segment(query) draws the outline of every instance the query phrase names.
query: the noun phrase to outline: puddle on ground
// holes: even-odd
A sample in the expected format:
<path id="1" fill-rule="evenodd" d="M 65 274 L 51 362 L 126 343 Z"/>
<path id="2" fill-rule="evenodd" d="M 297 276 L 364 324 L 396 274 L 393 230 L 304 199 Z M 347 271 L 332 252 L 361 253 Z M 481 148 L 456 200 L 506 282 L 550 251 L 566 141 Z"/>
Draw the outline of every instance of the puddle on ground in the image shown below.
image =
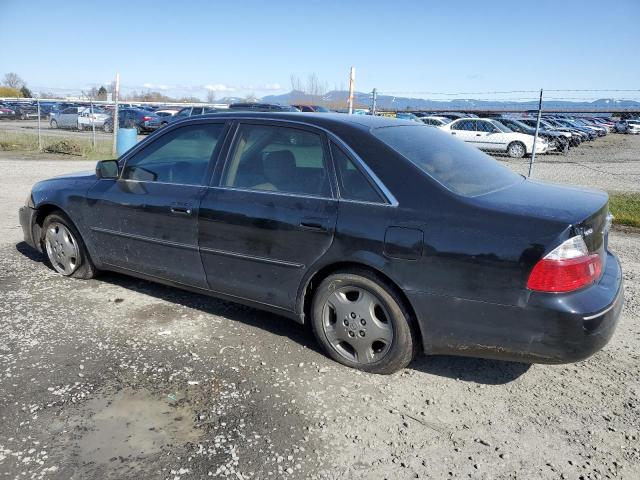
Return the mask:
<path id="1" fill-rule="evenodd" d="M 177 446 L 196 441 L 201 433 L 194 425 L 194 412 L 189 408 L 172 406 L 169 399 L 158 398 L 151 395 L 145 390 L 124 389 L 114 395 L 96 398 L 87 402 L 85 420 L 79 425 L 81 432 L 77 443 L 82 460 L 86 462 L 107 463 L 115 459 L 140 458 L 158 453 L 165 447 Z"/>

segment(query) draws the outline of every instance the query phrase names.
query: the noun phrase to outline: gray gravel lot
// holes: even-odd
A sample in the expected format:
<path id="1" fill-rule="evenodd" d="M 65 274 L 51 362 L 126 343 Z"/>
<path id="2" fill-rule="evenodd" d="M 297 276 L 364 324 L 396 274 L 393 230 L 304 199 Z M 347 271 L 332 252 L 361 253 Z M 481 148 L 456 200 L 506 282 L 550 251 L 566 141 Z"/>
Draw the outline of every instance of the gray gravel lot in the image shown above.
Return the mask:
<path id="1" fill-rule="evenodd" d="M 626 285 L 626 302 L 616 335 L 608 346 L 587 361 L 569 365 L 549 366 L 448 357 L 421 357 L 404 371 L 389 377 L 362 374 L 335 364 L 320 353 L 309 331 L 280 317 L 207 297 L 109 273 L 94 280 L 82 281 L 58 277 L 22 242 L 17 213 L 35 180 L 95 166 L 94 162 L 0 153 L 0 204 L 3 208 L 0 239 L 0 475 L 9 478 L 254 478 L 392 478 L 532 478 L 555 479 L 640 478 L 640 234 L 613 231 L 609 244 L 622 260 Z M 575 157 L 555 157 L 536 165 L 538 177 L 594 185 L 612 190 L 637 189 L 638 143 L 624 143 L 627 153 L 609 154 L 603 163 L 594 142 L 592 155 L 574 152 L 580 163 L 616 173 L 615 164 L 627 173 L 605 181 L 594 169 L 566 162 Z M 620 142 L 637 142 L 626 135 Z"/>

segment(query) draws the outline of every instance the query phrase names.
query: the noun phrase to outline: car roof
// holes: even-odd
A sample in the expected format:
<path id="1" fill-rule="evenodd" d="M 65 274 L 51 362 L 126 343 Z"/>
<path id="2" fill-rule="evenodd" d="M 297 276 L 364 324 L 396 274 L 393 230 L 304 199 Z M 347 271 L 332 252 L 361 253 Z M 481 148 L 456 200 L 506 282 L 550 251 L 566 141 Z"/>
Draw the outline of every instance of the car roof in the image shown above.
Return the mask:
<path id="1" fill-rule="evenodd" d="M 219 113 L 200 115 L 196 117 L 200 119 L 204 118 L 219 119 L 217 118 L 240 119 L 273 120 L 285 120 L 309 124 L 327 128 L 331 127 L 350 126 L 368 129 L 374 128 L 396 126 L 404 125 L 409 126 L 421 125 L 413 121 L 406 121 L 388 117 L 365 115 L 352 115 L 336 113 L 324 113 L 321 115 L 313 115 L 308 113 L 298 112 L 261 112 L 243 111 L 239 112 L 219 111 Z"/>

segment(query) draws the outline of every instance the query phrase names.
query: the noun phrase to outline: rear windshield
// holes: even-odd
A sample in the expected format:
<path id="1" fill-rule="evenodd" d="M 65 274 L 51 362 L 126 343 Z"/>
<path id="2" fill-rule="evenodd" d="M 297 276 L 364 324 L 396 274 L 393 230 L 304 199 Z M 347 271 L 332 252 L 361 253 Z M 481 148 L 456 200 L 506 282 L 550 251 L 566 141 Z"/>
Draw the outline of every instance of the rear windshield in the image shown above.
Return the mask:
<path id="1" fill-rule="evenodd" d="M 522 181 L 522 177 L 476 148 L 435 129 L 419 125 L 402 125 L 375 128 L 371 130 L 373 135 L 417 166 L 424 172 L 453 192 L 465 196 L 477 196 L 501 189 Z"/>

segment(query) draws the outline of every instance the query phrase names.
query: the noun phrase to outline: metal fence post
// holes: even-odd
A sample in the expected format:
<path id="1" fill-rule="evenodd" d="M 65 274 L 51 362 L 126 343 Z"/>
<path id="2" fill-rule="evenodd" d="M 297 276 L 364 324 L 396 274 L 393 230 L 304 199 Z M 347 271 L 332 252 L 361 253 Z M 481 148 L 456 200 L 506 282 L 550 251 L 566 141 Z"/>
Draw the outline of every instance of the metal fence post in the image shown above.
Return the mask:
<path id="1" fill-rule="evenodd" d="M 38 97 L 37 101 L 37 105 L 38 125 L 38 151 L 42 151 L 41 129 L 41 113 L 40 100 Z"/>
<path id="2" fill-rule="evenodd" d="M 95 122 L 94 113 L 92 99 L 90 99 L 90 115 L 92 127 L 92 144 L 94 151 L 96 148 L 96 141 Z"/>
<path id="3" fill-rule="evenodd" d="M 371 115 L 375 116 L 376 112 L 377 100 L 377 90 L 375 87 L 372 92 L 372 102 Z"/>
<path id="4" fill-rule="evenodd" d="M 117 141 L 119 124 L 118 113 L 118 106 L 119 88 L 120 78 L 119 73 L 116 73 L 116 79 L 115 86 L 113 94 L 115 101 L 113 113 L 113 139 L 112 154 L 114 157 L 117 156 Z"/>
<path id="5" fill-rule="evenodd" d="M 350 70 L 349 85 L 348 108 L 348 114 L 352 114 L 353 112 L 353 104 L 355 77 L 355 68 L 351 66 Z"/>
<path id="6" fill-rule="evenodd" d="M 539 104 L 535 132 L 534 136 L 533 147 L 531 157 L 529 168 L 528 177 L 531 177 L 535 160 L 536 146 L 537 141 L 538 137 L 540 122 L 541 118 L 542 104 L 543 93 L 543 89 L 540 90 Z"/>

